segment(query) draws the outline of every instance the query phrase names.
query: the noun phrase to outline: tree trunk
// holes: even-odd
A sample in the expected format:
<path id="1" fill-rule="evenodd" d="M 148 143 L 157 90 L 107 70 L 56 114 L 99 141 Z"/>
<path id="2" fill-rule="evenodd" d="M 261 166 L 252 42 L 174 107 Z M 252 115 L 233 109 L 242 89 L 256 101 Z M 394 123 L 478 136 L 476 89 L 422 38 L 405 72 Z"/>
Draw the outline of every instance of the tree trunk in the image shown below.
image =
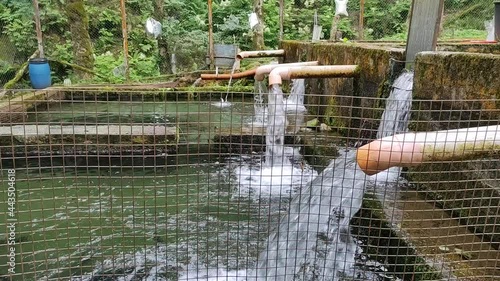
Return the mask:
<path id="1" fill-rule="evenodd" d="M 94 65 L 94 59 L 92 45 L 88 31 L 89 27 L 89 20 L 88 15 L 85 9 L 83 0 L 68 0 L 66 7 L 66 13 L 68 18 L 72 40 L 72 44 L 74 57 L 73 62 L 75 64 L 88 69 L 93 69 Z M 76 69 L 74 71 L 78 78 L 82 79 L 86 79 L 92 76 L 90 73 Z"/>
<path id="2" fill-rule="evenodd" d="M 168 74 L 172 73 L 171 66 L 171 56 L 168 50 L 168 42 L 165 36 L 162 34 L 157 38 L 158 48 L 158 55 L 159 53 L 158 64 L 159 70 L 161 74 Z M 153 0 L 154 7 L 153 16 L 158 22 L 163 22 L 165 16 L 164 9 L 164 0 Z"/>
<path id="3" fill-rule="evenodd" d="M 254 26 L 253 30 L 254 34 L 253 37 L 254 49 L 256 50 L 260 50 L 264 49 L 264 31 L 263 10 L 263 0 L 254 0 L 253 3 L 254 12 L 256 13 L 258 20 L 258 24 Z"/>

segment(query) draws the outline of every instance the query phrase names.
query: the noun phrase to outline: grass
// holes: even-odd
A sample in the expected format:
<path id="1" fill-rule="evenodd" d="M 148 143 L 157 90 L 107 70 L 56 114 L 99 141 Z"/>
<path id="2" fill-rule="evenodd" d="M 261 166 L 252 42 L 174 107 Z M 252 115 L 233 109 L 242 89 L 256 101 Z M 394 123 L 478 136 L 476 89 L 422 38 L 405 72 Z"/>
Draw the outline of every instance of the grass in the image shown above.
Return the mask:
<path id="1" fill-rule="evenodd" d="M 442 40 L 459 40 L 461 39 L 486 40 L 487 36 L 487 31 L 483 30 L 469 29 L 461 29 L 445 28 L 443 32 L 440 34 L 439 39 Z M 405 41 L 407 38 L 407 32 L 404 32 L 381 38 L 378 40 L 385 41 L 401 41 L 399 40 Z"/>

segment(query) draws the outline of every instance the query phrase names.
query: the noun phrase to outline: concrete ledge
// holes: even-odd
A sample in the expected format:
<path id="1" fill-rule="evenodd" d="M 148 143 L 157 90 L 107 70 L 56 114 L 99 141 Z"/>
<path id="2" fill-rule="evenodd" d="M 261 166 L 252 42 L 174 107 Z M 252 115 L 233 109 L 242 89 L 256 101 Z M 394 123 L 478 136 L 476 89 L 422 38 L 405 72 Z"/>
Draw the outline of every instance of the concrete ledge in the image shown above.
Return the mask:
<path id="1" fill-rule="evenodd" d="M 41 154 L 60 155 L 124 154 L 161 151 L 162 152 L 170 151 L 177 145 L 178 135 L 176 127 L 129 125 L 70 125 L 66 126 L 56 125 L 16 125 L 14 126 L 4 126 L 0 127 L 0 155 L 5 156 L 21 156 Z"/>
<path id="2" fill-rule="evenodd" d="M 22 122 L 26 121 L 27 116 L 27 112 L 32 109 L 43 104 L 60 101 L 64 97 L 64 93 L 52 88 L 48 88 L 43 90 L 38 91 L 34 91 L 22 92 L 17 96 L 9 100 L 0 100 L 0 124 L 9 124 L 18 122 Z"/>

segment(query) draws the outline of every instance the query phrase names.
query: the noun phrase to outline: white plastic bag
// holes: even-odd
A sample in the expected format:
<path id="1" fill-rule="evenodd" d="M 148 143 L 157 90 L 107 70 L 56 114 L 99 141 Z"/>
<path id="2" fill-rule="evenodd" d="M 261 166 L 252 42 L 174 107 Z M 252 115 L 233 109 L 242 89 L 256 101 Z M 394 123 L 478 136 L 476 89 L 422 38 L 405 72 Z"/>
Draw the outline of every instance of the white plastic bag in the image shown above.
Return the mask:
<path id="1" fill-rule="evenodd" d="M 147 34 L 156 38 L 162 33 L 162 27 L 161 23 L 152 18 L 148 18 L 146 21 L 146 32 Z"/>
<path id="2" fill-rule="evenodd" d="M 335 0 L 335 16 L 341 15 L 346 16 L 348 16 L 347 8 L 347 4 L 348 0 Z"/>
<path id="3" fill-rule="evenodd" d="M 484 22 L 485 28 L 487 32 L 487 41 L 493 41 L 495 40 L 494 19 L 490 20 L 492 21 L 486 21 Z"/>
<path id="4" fill-rule="evenodd" d="M 259 23 L 258 18 L 256 13 L 250 13 L 252 14 L 248 14 L 249 18 L 249 22 L 250 26 L 251 29 Z"/>

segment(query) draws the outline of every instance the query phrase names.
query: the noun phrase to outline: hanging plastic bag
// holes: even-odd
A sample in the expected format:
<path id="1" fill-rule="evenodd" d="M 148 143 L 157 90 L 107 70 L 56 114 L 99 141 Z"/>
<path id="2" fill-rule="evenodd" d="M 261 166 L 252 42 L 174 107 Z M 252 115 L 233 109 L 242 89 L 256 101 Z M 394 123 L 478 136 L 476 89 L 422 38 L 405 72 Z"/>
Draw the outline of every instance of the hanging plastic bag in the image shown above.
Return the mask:
<path id="1" fill-rule="evenodd" d="M 348 0 L 335 0 L 335 16 L 341 15 L 346 16 L 348 16 L 347 8 L 347 4 Z"/>
<path id="2" fill-rule="evenodd" d="M 156 38 L 162 33 L 162 27 L 161 23 L 152 18 L 148 18 L 146 21 L 146 32 L 147 34 Z"/>
<path id="3" fill-rule="evenodd" d="M 485 28 L 487 32 L 487 41 L 493 41 L 495 40 L 495 36 L 494 23 L 493 24 L 494 20 L 493 18 L 492 20 L 484 22 Z"/>
<path id="4" fill-rule="evenodd" d="M 249 18 L 249 20 L 250 28 L 252 29 L 259 23 L 258 18 L 256 13 L 250 13 L 252 14 L 248 14 Z"/>

